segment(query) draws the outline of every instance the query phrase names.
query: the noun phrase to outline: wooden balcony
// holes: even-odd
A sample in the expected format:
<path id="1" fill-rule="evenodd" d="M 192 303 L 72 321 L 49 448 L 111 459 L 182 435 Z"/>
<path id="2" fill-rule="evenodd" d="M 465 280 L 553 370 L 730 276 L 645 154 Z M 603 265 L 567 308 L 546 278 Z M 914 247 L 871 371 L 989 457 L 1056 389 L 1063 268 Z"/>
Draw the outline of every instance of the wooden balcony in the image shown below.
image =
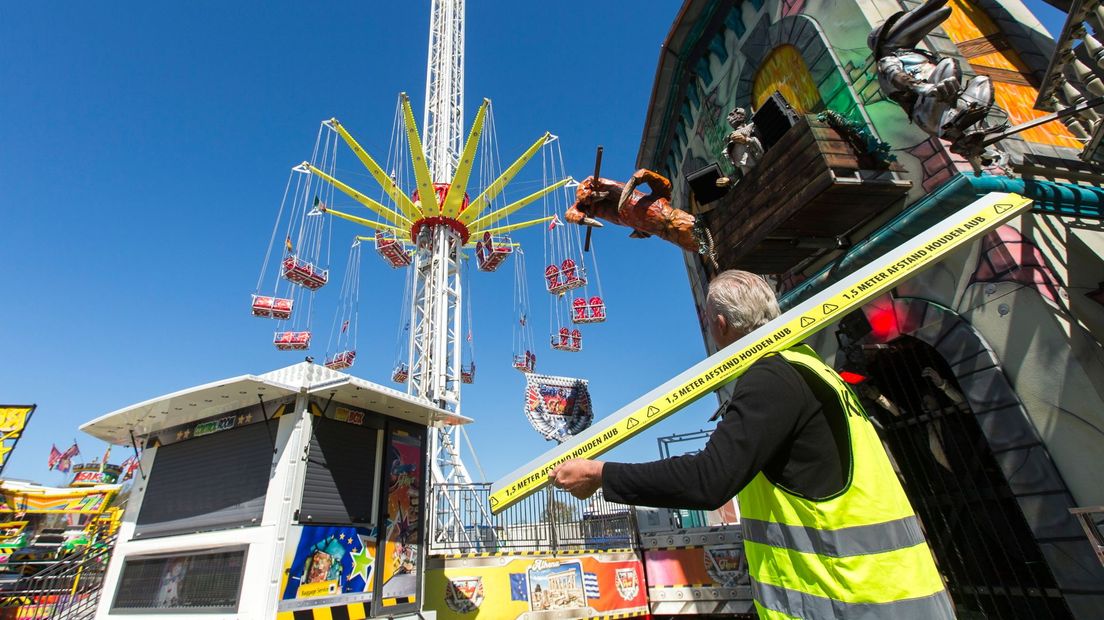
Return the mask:
<path id="1" fill-rule="evenodd" d="M 727 195 L 706 207 L 704 217 L 715 241 L 720 269 L 736 268 L 763 274 L 783 274 L 816 253 L 835 246 L 852 231 L 897 202 L 909 191 L 912 183 L 899 177 L 900 164 L 881 169 L 867 154 L 859 155 L 842 135 L 813 116 L 806 116 L 786 132 L 757 165 Z"/>

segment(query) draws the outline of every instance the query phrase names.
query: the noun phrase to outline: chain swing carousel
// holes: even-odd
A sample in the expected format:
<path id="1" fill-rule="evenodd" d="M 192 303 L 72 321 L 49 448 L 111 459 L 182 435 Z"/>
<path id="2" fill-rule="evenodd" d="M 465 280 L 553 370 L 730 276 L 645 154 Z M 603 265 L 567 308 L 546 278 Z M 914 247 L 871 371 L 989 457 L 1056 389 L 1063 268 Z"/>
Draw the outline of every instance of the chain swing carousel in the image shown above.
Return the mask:
<path id="1" fill-rule="evenodd" d="M 325 200 L 333 200 L 333 190 L 320 182 L 292 171 L 285 189 L 256 288 L 252 296 L 251 311 L 253 316 L 279 320 L 272 342 L 278 350 L 305 350 L 310 348 L 312 336 L 311 325 L 315 292 L 328 283 L 330 227 L 328 221 L 320 216 L 325 209 Z M 311 159 L 318 165 L 332 171 L 336 164 L 336 143 L 320 127 Z M 272 294 L 264 294 L 264 279 L 274 265 L 275 271 L 271 288 Z M 275 245 L 280 230 L 285 232 L 282 250 Z"/>
<path id="2" fill-rule="evenodd" d="M 606 321 L 606 310 L 601 288 L 595 251 L 585 252 L 581 227 L 564 225 L 559 216 L 573 202 L 576 183 L 565 187 L 545 201 L 546 215 L 550 221 L 545 239 L 545 259 L 544 280 L 546 289 L 551 295 L 549 305 L 550 345 L 555 351 L 576 352 L 582 350 L 582 331 L 576 325 Z M 545 178 L 561 176 L 564 169 L 563 157 L 557 140 L 554 149 L 544 155 L 543 166 Z M 591 273 L 596 284 L 591 295 Z"/>

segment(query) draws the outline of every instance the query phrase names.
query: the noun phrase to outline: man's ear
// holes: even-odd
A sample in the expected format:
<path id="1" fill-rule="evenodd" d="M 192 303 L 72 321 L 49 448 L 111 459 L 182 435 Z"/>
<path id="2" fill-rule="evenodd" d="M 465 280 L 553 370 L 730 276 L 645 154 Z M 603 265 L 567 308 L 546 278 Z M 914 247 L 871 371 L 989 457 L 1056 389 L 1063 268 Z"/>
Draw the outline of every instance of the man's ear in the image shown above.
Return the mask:
<path id="1" fill-rule="evenodd" d="M 717 333 L 722 335 L 727 333 L 729 327 L 726 319 L 724 315 L 718 313 L 714 316 L 714 320 L 717 325 Z"/>

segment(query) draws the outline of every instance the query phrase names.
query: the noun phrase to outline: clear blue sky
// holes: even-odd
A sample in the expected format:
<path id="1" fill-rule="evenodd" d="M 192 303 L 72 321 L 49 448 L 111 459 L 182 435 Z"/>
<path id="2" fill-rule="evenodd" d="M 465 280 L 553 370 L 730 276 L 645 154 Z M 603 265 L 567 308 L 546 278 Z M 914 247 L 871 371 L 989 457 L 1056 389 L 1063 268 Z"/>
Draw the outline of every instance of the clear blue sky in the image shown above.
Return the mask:
<path id="1" fill-rule="evenodd" d="M 301 360 L 303 354 L 276 352 L 269 341 L 276 322 L 252 318 L 247 310 L 290 166 L 309 157 L 319 120 L 337 116 L 372 153 L 385 157 L 397 92 L 408 91 L 420 118 L 425 76 L 428 2 L 215 2 L 201 0 L 187 3 L 21 3 L 6 7 L 0 25 L 0 254 L 10 278 L 0 316 L 0 403 L 37 403 L 39 408 L 4 475 L 60 485 L 64 477 L 45 468 L 51 442 L 63 449 L 76 438 L 86 459 L 101 455 L 106 445 L 78 432 L 78 425 L 113 410 L 170 392 L 239 374 L 266 372 Z M 580 179 L 591 172 L 595 145 L 605 145 L 604 176 L 626 178 L 633 170 L 660 46 L 681 2 L 486 2 L 469 2 L 467 26 L 467 122 L 483 96 L 493 99 L 502 157 L 512 159 L 546 129 L 561 137 L 569 173 Z M 609 413 L 699 360 L 704 352 L 679 251 L 657 240 L 628 240 L 626 230 L 607 227 L 596 236 L 610 321 L 586 330 L 585 353 L 573 354 L 549 351 L 539 232 L 530 234 L 529 275 L 540 371 L 590 378 L 597 418 Z M 550 447 L 523 418 L 523 377 L 510 367 L 513 269 L 472 277 L 477 384 L 464 387 L 464 413 L 478 420 L 469 430 L 487 479 L 493 481 Z M 389 386 L 403 285 L 395 273 L 365 251 L 357 375 Z M 657 436 L 703 428 L 715 404 L 711 399 L 687 410 L 610 454 L 620 460 L 655 459 Z M 331 296 L 317 315 L 315 356 L 321 358 L 335 303 Z M 1062 15 L 1046 5 L 1042 19 L 1053 32 L 1060 28 Z M 344 246 L 359 229 L 341 222 L 334 246 Z M 334 262 L 335 290 L 344 264 Z"/>

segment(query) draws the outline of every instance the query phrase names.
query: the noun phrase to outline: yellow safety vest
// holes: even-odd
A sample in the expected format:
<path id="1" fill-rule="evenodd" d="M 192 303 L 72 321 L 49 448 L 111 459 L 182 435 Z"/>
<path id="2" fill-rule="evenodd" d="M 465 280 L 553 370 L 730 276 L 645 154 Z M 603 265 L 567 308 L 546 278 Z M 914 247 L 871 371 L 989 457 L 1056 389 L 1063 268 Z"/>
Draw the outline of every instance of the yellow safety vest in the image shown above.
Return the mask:
<path id="1" fill-rule="evenodd" d="M 799 373 L 822 403 L 827 415 L 846 417 L 851 458 L 847 484 L 841 492 L 824 499 L 807 499 L 770 481 L 761 471 L 738 495 L 743 522 L 745 548 L 756 607 L 761 618 L 938 620 L 955 617 L 953 608 L 918 521 L 874 429 L 859 402 L 844 381 L 807 346 L 800 345 L 780 353 Z"/>

